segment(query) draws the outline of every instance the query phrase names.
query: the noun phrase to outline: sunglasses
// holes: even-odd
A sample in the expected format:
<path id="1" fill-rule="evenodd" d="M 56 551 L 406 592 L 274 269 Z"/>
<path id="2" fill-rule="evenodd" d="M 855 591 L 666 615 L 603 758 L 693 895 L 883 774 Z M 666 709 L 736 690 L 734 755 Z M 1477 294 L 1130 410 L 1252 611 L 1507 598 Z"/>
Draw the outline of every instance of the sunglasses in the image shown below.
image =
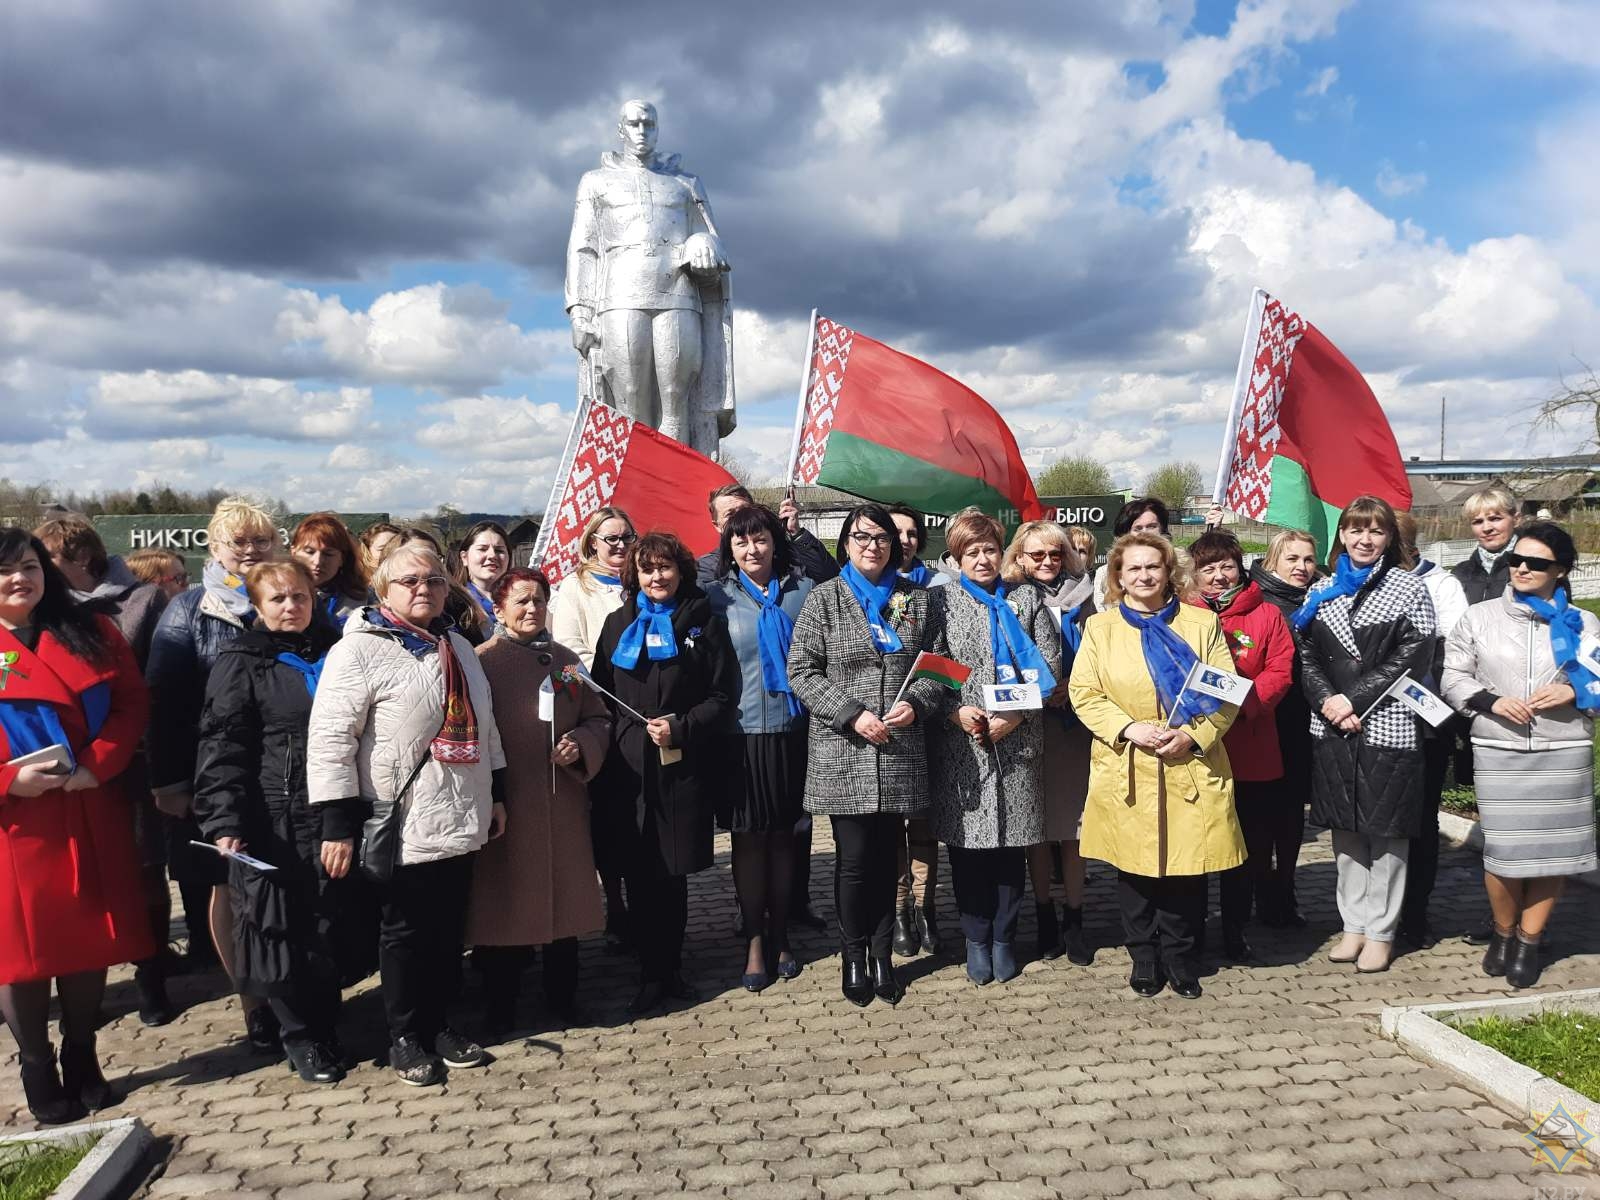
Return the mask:
<path id="1" fill-rule="evenodd" d="M 1514 552 L 1506 555 L 1506 561 L 1511 569 L 1524 568 L 1532 572 L 1547 572 L 1560 565 L 1557 561 L 1547 558 L 1519 554 Z"/>
<path id="2" fill-rule="evenodd" d="M 1058 549 L 1051 550 L 1027 551 L 1022 552 L 1022 556 L 1028 558 L 1036 564 L 1047 560 L 1056 561 L 1062 560 L 1064 556 L 1062 551 Z"/>

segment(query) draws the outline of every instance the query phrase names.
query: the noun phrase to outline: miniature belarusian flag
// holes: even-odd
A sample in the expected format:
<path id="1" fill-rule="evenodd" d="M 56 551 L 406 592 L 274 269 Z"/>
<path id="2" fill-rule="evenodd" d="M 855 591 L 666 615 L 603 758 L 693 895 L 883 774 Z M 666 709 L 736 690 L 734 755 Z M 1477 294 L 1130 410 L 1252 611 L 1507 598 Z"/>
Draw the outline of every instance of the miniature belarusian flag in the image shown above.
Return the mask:
<path id="1" fill-rule="evenodd" d="M 924 651 L 919 653 L 913 664 L 909 679 L 930 679 L 954 691 L 960 691 L 972 673 L 972 668 L 951 659 Z"/>

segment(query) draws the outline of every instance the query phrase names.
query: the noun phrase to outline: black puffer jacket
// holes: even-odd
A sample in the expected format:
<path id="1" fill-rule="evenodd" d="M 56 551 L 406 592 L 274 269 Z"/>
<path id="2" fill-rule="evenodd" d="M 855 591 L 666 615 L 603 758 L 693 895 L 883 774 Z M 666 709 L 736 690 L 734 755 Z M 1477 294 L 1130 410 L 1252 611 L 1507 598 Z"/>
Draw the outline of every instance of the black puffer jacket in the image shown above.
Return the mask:
<path id="1" fill-rule="evenodd" d="M 1284 776 L 1291 798 L 1303 805 L 1308 798 L 1311 773 L 1312 739 L 1310 729 L 1311 710 L 1301 686 L 1302 671 L 1298 646 L 1294 666 L 1294 685 L 1274 711 L 1276 726 L 1284 768 Z M 1258 562 L 1251 569 L 1251 580 L 1259 586 L 1265 598 L 1279 610 L 1287 621 L 1304 602 L 1307 589 L 1298 587 L 1269 572 Z"/>
<path id="2" fill-rule="evenodd" d="M 156 789 L 190 790 L 195 772 L 196 733 L 209 674 L 221 649 L 244 633 L 243 624 L 214 604 L 205 604 L 206 589 L 199 585 L 175 597 L 164 610 L 153 635 L 145 676 L 152 697 L 149 733 L 150 784 Z"/>
<path id="3" fill-rule="evenodd" d="M 1302 667 L 1302 689 L 1315 715 L 1333 695 L 1344 694 L 1358 715 L 1366 714 L 1399 677 L 1408 670 L 1420 680 L 1432 661 L 1435 619 L 1425 585 L 1410 573 L 1386 564 L 1348 601 L 1329 601 L 1296 637 Z M 1317 825 L 1381 837 L 1414 837 L 1419 833 L 1423 801 L 1423 759 L 1414 716 L 1391 700 L 1365 720 L 1360 735 L 1343 735 L 1314 718 L 1311 820 Z M 1334 605 L 1350 604 L 1350 625 L 1358 653 L 1353 655 L 1325 618 Z"/>

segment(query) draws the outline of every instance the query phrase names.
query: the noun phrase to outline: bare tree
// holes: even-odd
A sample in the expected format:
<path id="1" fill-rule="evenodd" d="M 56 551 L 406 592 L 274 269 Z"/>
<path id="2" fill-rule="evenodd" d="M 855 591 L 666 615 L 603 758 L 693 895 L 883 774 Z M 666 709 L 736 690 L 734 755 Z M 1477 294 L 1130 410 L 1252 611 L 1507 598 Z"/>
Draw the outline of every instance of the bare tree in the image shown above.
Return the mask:
<path id="1" fill-rule="evenodd" d="M 1582 374 L 1575 382 L 1570 382 L 1565 375 L 1560 376 L 1558 388 L 1538 406 L 1531 423 L 1533 432 L 1564 433 L 1568 423 L 1576 418 L 1587 431 L 1582 443 L 1583 448 L 1600 450 L 1600 379 L 1589 365 L 1578 359 Z"/>

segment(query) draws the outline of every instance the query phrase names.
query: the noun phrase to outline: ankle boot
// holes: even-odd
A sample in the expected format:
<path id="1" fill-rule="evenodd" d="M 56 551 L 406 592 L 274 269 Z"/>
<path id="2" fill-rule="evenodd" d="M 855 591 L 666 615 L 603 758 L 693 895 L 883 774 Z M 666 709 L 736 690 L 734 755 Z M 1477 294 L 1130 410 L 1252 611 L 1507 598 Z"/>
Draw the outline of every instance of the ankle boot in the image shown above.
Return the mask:
<path id="1" fill-rule="evenodd" d="M 1011 944 L 996 941 L 991 945 L 991 956 L 995 981 L 1004 983 L 1018 976 L 1020 972 Z"/>
<path id="2" fill-rule="evenodd" d="M 139 997 L 138 1018 L 145 1027 L 161 1027 L 175 1019 L 176 1013 L 167 991 L 165 965 L 158 957 L 136 964 L 134 978 Z"/>
<path id="3" fill-rule="evenodd" d="M 1506 975 L 1508 955 L 1512 934 L 1502 934 L 1497 930 L 1491 929 L 1490 939 L 1482 960 L 1482 971 L 1486 976 L 1499 977 Z"/>
<path id="4" fill-rule="evenodd" d="M 98 1061 L 95 1038 L 91 1037 L 83 1042 L 63 1041 L 61 1055 L 62 1086 L 68 1097 L 78 1099 L 89 1112 L 97 1112 L 116 1103 L 117 1098 L 111 1086 L 104 1077 Z"/>
<path id="5" fill-rule="evenodd" d="M 912 901 L 908 898 L 898 909 L 895 917 L 893 937 L 893 950 L 896 955 L 905 958 L 914 957 L 918 953 L 920 942 L 917 928 L 912 916 Z"/>
<path id="6" fill-rule="evenodd" d="M 1519 927 L 1511 939 L 1505 965 L 1505 979 L 1515 988 L 1527 988 L 1536 983 L 1541 973 L 1539 942 L 1526 940 Z"/>
<path id="7" fill-rule="evenodd" d="M 1053 960 L 1062 954 L 1061 932 L 1053 902 L 1047 899 L 1035 902 L 1037 934 L 1037 957 L 1042 960 Z"/>
<path id="8" fill-rule="evenodd" d="M 936 955 L 940 953 L 940 940 L 936 912 L 932 909 L 931 896 L 926 905 L 913 905 L 912 916 L 921 950 L 927 953 Z"/>
<path id="9" fill-rule="evenodd" d="M 1093 953 L 1087 942 L 1082 929 L 1082 908 L 1065 905 L 1063 909 L 1063 932 L 1062 943 L 1067 959 L 1074 965 L 1091 965 L 1093 961 Z"/>
<path id="10" fill-rule="evenodd" d="M 77 1119 L 83 1115 L 83 1108 L 77 1099 L 66 1092 L 58 1072 L 55 1054 L 53 1048 L 47 1058 L 34 1062 L 23 1060 L 21 1064 L 21 1076 L 28 1108 L 35 1121 L 41 1125 L 63 1124 Z"/>
<path id="11" fill-rule="evenodd" d="M 880 957 L 874 956 L 869 960 L 868 969 L 873 992 L 877 997 L 892 1006 L 898 1004 L 904 993 L 903 989 L 894 973 L 892 960 L 888 955 Z"/>
<path id="12" fill-rule="evenodd" d="M 991 943 L 974 941 L 969 939 L 966 944 L 967 957 L 966 972 L 970 982 L 983 987 L 994 980 L 994 969 Z"/>
<path id="13" fill-rule="evenodd" d="M 842 958 L 842 977 L 841 990 L 845 998 L 858 1007 L 865 1007 L 871 1004 L 873 993 L 873 985 L 867 974 L 865 951 L 846 951 Z"/>

